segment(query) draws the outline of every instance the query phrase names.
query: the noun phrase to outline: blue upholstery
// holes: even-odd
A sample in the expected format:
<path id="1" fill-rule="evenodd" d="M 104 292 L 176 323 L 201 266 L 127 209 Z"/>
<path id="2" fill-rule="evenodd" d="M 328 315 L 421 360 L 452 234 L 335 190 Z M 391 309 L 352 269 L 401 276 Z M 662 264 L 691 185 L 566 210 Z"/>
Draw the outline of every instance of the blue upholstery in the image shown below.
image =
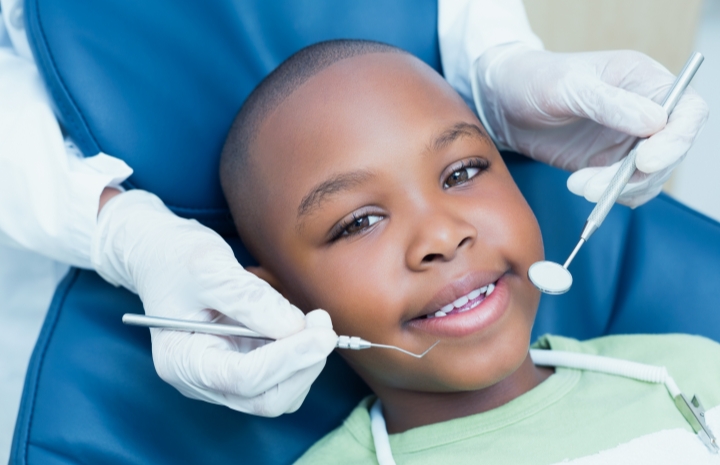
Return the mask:
<path id="1" fill-rule="evenodd" d="M 542 297 L 534 331 L 535 336 L 550 332 L 583 339 L 608 334 L 683 332 L 703 335 L 720 342 L 720 307 L 717 296 L 720 279 L 720 224 L 662 194 L 658 198 L 635 210 L 616 205 L 601 227 L 583 248 L 571 265 L 574 283 L 570 291 L 563 295 Z M 567 173 L 536 163 L 518 155 L 505 155 L 506 160 L 515 179 L 536 215 L 542 230 L 547 258 L 562 262 L 577 243 L 580 231 L 593 206 L 582 199 L 568 193 L 565 187 Z"/>
<path id="2" fill-rule="evenodd" d="M 362 37 L 390 42 L 410 50 L 439 70 L 435 2 L 428 0 L 235 0 L 214 0 L 210 2 L 27 0 L 26 19 L 33 49 L 66 128 L 87 156 L 101 150 L 124 159 L 136 170 L 128 185 L 156 192 L 181 215 L 195 217 L 231 237 L 232 233 L 217 181 L 217 160 L 223 139 L 237 108 L 255 84 L 290 53 L 312 42 L 335 37 Z M 10 463 L 40 465 L 70 464 L 289 463 L 339 422 L 368 389 L 337 355 L 333 355 L 299 412 L 276 419 L 257 418 L 185 398 L 157 378 L 152 365 L 148 330 L 123 326 L 119 319 L 124 312 L 142 313 L 142 304 L 134 294 L 110 286 L 91 271 L 72 270 L 57 290 L 29 367 Z M 576 285 L 564 296 L 542 298 L 534 335 L 550 332 L 582 338 L 614 333 L 683 331 L 720 339 L 720 320 L 715 286 L 720 280 L 720 225 L 663 196 L 634 211 L 618 206 L 572 265 Z M 511 170 L 541 223 L 548 258 L 563 259 L 572 248 L 591 206 L 565 191 L 565 173 L 512 154 L 504 154 Z M 252 261 L 236 238 L 228 238 L 242 264 Z"/>
<path id="3" fill-rule="evenodd" d="M 61 122 L 86 157 L 101 151 L 126 160 L 135 172 L 126 185 L 155 192 L 175 213 L 196 219 L 224 234 L 234 231 L 218 180 L 218 161 L 224 138 L 241 104 L 260 80 L 291 54 L 312 43 L 333 38 L 370 38 L 403 47 L 440 71 L 436 26 L 437 12 L 436 0 L 327 0 L 233 0 L 193 1 L 155 0 L 147 2 L 120 0 L 26 0 L 26 21 L 33 51 L 61 116 Z"/>

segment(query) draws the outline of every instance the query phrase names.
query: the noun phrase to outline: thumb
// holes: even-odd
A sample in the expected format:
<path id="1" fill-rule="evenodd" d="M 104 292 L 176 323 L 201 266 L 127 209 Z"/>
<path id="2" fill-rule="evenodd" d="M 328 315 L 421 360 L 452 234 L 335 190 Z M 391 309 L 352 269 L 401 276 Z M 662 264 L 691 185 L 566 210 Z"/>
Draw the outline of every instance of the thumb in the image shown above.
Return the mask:
<path id="1" fill-rule="evenodd" d="M 604 167 L 589 167 L 578 170 L 570 175 L 567 181 L 567 187 L 569 191 L 578 196 L 585 197 L 585 190 L 587 185 L 590 180 L 603 171 Z"/>
<path id="2" fill-rule="evenodd" d="M 598 202 L 603 193 L 618 170 L 623 161 L 619 161 L 607 167 L 592 167 L 581 169 L 574 173 L 568 178 L 567 185 L 568 189 L 573 193 L 577 195 L 582 196 L 587 200 L 594 203 Z"/>
<path id="3" fill-rule="evenodd" d="M 594 167 L 578 170 L 569 177 L 567 183 L 568 189 L 576 195 L 583 196 L 589 201 L 594 203 L 598 201 L 609 185 L 621 165 L 622 160 L 607 167 Z M 623 189 L 622 193 L 618 200 L 618 203 L 634 208 L 657 196 L 661 190 L 664 182 L 669 175 L 669 169 L 666 173 L 661 173 L 649 176 L 641 174 L 640 178 L 627 184 Z"/>
<path id="4" fill-rule="evenodd" d="M 659 131 L 665 126 L 668 116 L 662 106 L 643 96 L 603 82 L 598 79 L 594 79 L 581 83 L 576 82 L 568 87 L 566 99 L 568 103 L 569 110 L 576 116 L 587 118 L 609 128 L 637 137 L 647 137 Z"/>

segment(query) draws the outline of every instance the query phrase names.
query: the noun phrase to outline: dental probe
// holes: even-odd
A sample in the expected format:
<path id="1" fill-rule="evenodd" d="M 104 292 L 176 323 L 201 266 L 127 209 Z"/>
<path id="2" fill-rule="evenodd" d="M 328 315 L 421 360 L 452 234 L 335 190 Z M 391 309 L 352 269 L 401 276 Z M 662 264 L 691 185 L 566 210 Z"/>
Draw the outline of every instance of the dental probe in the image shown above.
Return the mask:
<path id="1" fill-rule="evenodd" d="M 173 319 L 126 313 L 121 319 L 124 324 L 143 327 L 202 333 L 227 336 L 236 336 L 256 339 L 275 340 L 247 328 L 241 326 L 201 322 L 188 320 Z M 396 350 L 416 358 L 422 358 L 441 341 L 439 340 L 419 355 L 396 346 L 373 343 L 358 337 L 350 336 L 339 336 L 336 347 L 340 349 L 359 350 L 374 348 L 382 348 Z"/>
<path id="2" fill-rule="evenodd" d="M 582 246 L 601 225 L 636 170 L 636 159 L 637 149 L 648 139 L 639 139 L 633 146 L 630 152 L 624 160 L 589 216 L 581 233 L 579 242 L 563 265 L 546 260 L 537 262 L 529 267 L 528 276 L 532 283 L 541 291 L 548 294 L 562 294 L 568 291 L 572 284 L 572 276 L 568 270 L 570 264 Z M 662 104 L 663 109 L 670 115 L 704 59 L 701 53 L 695 51 L 689 59 L 671 87 Z"/>

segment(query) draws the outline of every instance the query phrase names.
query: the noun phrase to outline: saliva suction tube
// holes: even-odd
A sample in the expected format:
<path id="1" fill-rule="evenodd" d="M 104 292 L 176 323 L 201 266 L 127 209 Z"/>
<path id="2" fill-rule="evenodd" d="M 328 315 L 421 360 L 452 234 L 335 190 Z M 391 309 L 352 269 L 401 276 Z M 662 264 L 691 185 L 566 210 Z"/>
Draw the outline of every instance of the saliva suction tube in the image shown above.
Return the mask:
<path id="1" fill-rule="evenodd" d="M 122 320 L 124 324 L 143 327 L 202 333 L 215 335 L 244 337 L 256 339 L 274 340 L 261 334 L 241 326 L 202 322 L 188 320 L 174 319 L 127 313 L 123 315 Z M 372 348 L 379 348 L 395 350 L 418 359 L 422 358 L 436 346 L 441 341 L 438 340 L 423 352 L 419 354 L 411 352 L 397 346 L 374 343 L 358 337 L 341 335 L 338 339 L 336 347 L 340 349 L 355 350 L 364 350 Z"/>

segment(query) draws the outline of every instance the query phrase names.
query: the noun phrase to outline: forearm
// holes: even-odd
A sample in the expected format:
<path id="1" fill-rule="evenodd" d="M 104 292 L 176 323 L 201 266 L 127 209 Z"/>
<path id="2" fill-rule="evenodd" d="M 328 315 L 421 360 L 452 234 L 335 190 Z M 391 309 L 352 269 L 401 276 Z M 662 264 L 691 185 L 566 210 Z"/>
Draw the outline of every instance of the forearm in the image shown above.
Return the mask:
<path id="1" fill-rule="evenodd" d="M 1 47 L 0 52 L 0 240 L 12 245 L 32 250 L 59 261 L 87 268 L 91 267 L 90 257 L 91 239 L 95 227 L 102 193 L 109 186 L 117 186 L 133 172 L 124 162 L 104 154 L 83 158 L 72 146 L 66 145 L 37 69 L 33 62 L 19 56 L 10 47 Z"/>
<path id="2" fill-rule="evenodd" d="M 117 195 L 123 192 L 116 188 L 106 187 L 102 192 L 100 197 L 98 209 L 98 215 L 107 202 Z"/>

